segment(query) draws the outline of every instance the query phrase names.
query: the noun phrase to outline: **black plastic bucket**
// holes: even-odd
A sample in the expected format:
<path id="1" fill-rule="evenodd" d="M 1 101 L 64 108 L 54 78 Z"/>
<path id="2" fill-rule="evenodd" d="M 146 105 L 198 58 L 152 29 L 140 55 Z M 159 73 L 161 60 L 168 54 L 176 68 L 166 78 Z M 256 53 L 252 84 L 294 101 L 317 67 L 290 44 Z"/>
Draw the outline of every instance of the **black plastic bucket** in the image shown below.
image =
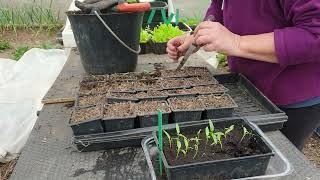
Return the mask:
<path id="1" fill-rule="evenodd" d="M 138 58 L 138 54 L 131 51 L 119 42 L 108 30 L 95 14 L 81 14 L 77 12 L 66 12 L 70 21 L 74 35 L 76 43 L 80 53 L 82 65 L 87 73 L 96 75 L 103 74 L 108 74 L 134 71 L 136 67 Z M 110 28 L 127 46 L 136 51 L 139 51 L 139 45 L 140 33 L 144 12 L 140 12 L 136 13 L 109 13 L 99 15 Z"/>

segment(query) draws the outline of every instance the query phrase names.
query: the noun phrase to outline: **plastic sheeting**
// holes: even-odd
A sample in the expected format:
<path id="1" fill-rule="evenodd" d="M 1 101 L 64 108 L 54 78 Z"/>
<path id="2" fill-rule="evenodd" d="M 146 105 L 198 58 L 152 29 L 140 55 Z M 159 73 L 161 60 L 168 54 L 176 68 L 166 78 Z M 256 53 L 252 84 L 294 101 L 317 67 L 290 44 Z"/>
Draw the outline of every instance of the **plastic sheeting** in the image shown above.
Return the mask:
<path id="1" fill-rule="evenodd" d="M 5 162 L 17 157 L 21 151 L 27 140 L 37 119 L 36 111 L 41 110 L 42 106 L 41 100 L 52 85 L 65 64 L 67 57 L 64 50 L 53 50 L 31 49 L 18 61 L 0 58 L 0 162 Z"/>

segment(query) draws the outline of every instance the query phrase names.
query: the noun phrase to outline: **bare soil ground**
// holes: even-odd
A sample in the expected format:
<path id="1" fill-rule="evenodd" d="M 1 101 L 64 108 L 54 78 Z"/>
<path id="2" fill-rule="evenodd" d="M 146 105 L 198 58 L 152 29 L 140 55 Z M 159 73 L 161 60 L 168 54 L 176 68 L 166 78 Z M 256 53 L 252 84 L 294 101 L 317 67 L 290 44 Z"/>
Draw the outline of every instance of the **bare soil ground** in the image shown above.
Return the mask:
<path id="1" fill-rule="evenodd" d="M 12 54 L 15 50 L 17 48 L 22 46 L 35 47 L 40 46 L 41 44 L 49 42 L 49 43 L 56 44 L 56 36 L 55 31 L 50 32 L 42 30 L 37 30 L 27 29 L 19 30 L 19 29 L 15 32 L 11 30 L 5 31 L 7 30 L 1 31 L 0 32 L 0 39 L 6 41 L 8 41 L 12 47 L 9 49 L 5 50 L 2 52 L 0 52 L 0 58 L 11 58 Z"/>
<path id="2" fill-rule="evenodd" d="M 16 164 L 17 160 L 13 160 L 13 161 L 6 163 L 0 163 L 0 180 L 5 180 L 9 179 L 10 176 Z"/>
<path id="3" fill-rule="evenodd" d="M 305 155 L 316 167 L 320 168 L 320 137 L 316 136 L 318 135 L 313 135 L 309 140 L 305 147 L 303 151 Z"/>

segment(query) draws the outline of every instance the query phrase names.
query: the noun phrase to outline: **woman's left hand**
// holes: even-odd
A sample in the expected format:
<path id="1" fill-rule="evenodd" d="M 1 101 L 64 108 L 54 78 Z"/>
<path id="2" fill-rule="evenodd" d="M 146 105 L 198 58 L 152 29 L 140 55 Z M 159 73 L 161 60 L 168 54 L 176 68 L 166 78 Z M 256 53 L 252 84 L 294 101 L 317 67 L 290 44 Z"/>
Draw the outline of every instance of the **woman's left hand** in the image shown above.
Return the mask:
<path id="1" fill-rule="evenodd" d="M 231 56 L 237 56 L 239 50 L 240 42 L 240 36 L 231 32 L 228 29 L 218 22 L 203 21 L 195 30 L 194 37 L 195 35 L 195 43 L 200 46 L 202 46 L 205 51 L 215 51 L 220 53 L 224 53 Z"/>

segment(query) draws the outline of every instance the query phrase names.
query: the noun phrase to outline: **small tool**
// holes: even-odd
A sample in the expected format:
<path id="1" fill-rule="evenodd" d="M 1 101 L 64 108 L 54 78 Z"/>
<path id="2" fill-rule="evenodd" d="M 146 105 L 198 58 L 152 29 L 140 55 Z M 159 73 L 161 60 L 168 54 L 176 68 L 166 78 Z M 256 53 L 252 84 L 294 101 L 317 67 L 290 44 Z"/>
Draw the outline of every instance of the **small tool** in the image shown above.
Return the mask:
<path id="1" fill-rule="evenodd" d="M 197 51 L 202 47 L 197 45 L 193 42 L 188 49 L 180 63 L 176 70 L 179 70 L 184 66 L 188 59 L 193 53 L 193 52 Z M 213 21 L 211 22 L 215 21 L 215 19 L 213 15 L 209 15 L 206 19 L 206 21 Z M 194 35 L 194 31 L 193 31 L 189 34 L 193 36 Z"/>
<path id="2" fill-rule="evenodd" d="M 162 9 L 166 9 L 167 7 L 167 3 L 160 1 L 156 1 L 154 2 L 133 3 L 121 3 L 114 7 L 113 10 L 117 12 L 140 12 L 149 11 L 155 9 L 155 10 Z"/>

